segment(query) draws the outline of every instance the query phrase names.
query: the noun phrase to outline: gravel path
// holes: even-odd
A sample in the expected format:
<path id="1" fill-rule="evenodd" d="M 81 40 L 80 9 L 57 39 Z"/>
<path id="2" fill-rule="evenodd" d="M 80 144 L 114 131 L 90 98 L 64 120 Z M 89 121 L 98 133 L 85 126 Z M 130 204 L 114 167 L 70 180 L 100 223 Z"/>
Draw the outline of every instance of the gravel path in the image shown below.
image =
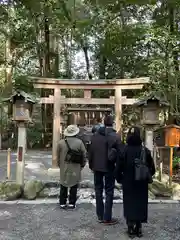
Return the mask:
<path id="1" fill-rule="evenodd" d="M 120 218 L 120 222 L 118 225 L 114 226 L 105 227 L 96 222 L 95 207 L 91 204 L 80 204 L 75 211 L 61 211 L 56 204 L 44 205 L 8 205 L 0 204 L 0 240 L 61 240 L 119 240 L 117 239 L 123 240 L 127 239 L 125 223 L 123 217 L 123 210 L 121 204 L 115 204 L 113 211 L 115 216 Z M 149 223 L 144 226 L 144 236 L 142 240 L 180 240 L 180 206 L 175 204 L 154 204 L 149 206 Z"/>

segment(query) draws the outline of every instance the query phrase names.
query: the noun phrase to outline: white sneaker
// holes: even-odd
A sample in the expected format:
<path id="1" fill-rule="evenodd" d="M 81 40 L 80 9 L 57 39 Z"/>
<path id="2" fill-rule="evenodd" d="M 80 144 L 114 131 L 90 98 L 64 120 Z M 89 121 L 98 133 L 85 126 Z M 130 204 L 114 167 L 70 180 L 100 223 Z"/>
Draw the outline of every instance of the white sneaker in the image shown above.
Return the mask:
<path id="1" fill-rule="evenodd" d="M 67 205 L 60 205 L 60 209 L 66 209 L 67 207 Z"/>
<path id="2" fill-rule="evenodd" d="M 77 206 L 73 204 L 69 204 L 68 207 L 68 209 L 75 209 L 76 207 Z"/>

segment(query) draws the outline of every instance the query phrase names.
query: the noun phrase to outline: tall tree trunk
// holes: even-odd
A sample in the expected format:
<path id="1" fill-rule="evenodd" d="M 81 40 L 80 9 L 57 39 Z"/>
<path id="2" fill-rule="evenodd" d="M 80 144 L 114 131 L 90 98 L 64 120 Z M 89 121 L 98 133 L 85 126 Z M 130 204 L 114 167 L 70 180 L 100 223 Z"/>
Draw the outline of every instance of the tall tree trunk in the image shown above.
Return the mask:
<path id="1" fill-rule="evenodd" d="M 48 17 L 49 9 L 47 0 L 45 1 L 44 16 L 44 32 L 45 48 L 44 64 L 45 70 L 45 75 L 46 77 L 50 76 L 51 71 L 50 62 L 50 38 L 49 21 Z"/>
<path id="2" fill-rule="evenodd" d="M 123 7 L 124 4 L 120 4 L 120 22 L 122 30 L 122 34 L 121 39 L 122 39 L 120 49 L 121 53 L 120 68 L 120 78 L 123 79 L 124 77 L 124 71 L 125 69 L 124 70 L 125 58 L 124 54 L 125 50 L 125 40 L 124 35 L 125 33 L 124 28 L 126 23 L 124 17 L 123 9 L 124 5 Z"/>
<path id="3" fill-rule="evenodd" d="M 90 64 L 88 52 L 88 46 L 87 42 L 82 40 L 81 43 L 82 51 L 83 49 L 86 65 L 86 70 L 88 78 L 88 79 L 92 79 L 92 76 L 90 72 Z"/>
<path id="4" fill-rule="evenodd" d="M 72 75 L 71 68 L 71 60 L 69 54 L 69 48 L 67 43 L 66 45 L 66 40 L 63 36 L 62 39 L 62 43 L 64 51 L 65 65 L 66 73 L 64 77 L 70 79 L 71 79 Z"/>
<path id="5" fill-rule="evenodd" d="M 40 77 L 44 76 L 45 74 L 45 72 L 43 62 L 43 56 L 41 47 L 42 45 L 42 30 L 38 31 L 38 27 L 36 31 L 37 37 L 37 49 L 36 47 L 37 51 L 37 54 L 39 62 L 39 71 Z"/>
<path id="6" fill-rule="evenodd" d="M 89 79 L 91 79 L 90 69 L 90 65 L 88 53 L 88 48 L 85 46 L 82 47 L 84 53 L 86 65 L 86 69 L 87 73 Z"/>
<path id="7" fill-rule="evenodd" d="M 43 34 L 43 31 L 40 29 L 39 24 L 42 20 L 40 16 L 39 18 L 39 15 L 34 13 L 33 11 L 32 13 L 32 9 L 29 10 L 30 12 L 33 24 L 35 28 L 35 35 L 36 51 L 39 63 L 39 75 L 41 78 L 44 74 L 43 69 L 44 71 L 43 66 L 44 68 L 43 63 L 43 55 L 42 48 L 43 36 L 42 38 Z"/>
<path id="8" fill-rule="evenodd" d="M 12 83 L 13 67 L 14 67 L 13 64 L 14 61 L 13 61 L 15 57 L 15 46 L 13 49 L 13 46 L 12 46 L 10 37 L 8 36 L 6 40 L 5 51 L 5 65 L 6 63 L 5 72 L 5 81 L 8 87 L 8 89 L 12 87 Z"/>
<path id="9" fill-rule="evenodd" d="M 49 1 L 45 0 L 44 7 L 44 54 L 43 69 L 44 67 L 43 76 L 46 77 L 50 77 L 51 75 L 50 57 L 50 37 L 49 20 L 49 9 L 48 2 Z M 45 146 L 46 144 L 46 111 L 46 104 L 42 104 L 41 107 L 41 119 L 43 128 L 42 137 L 42 145 Z M 43 89 L 42 88 L 41 95 L 42 96 L 44 96 L 50 94 L 50 91 L 49 93 Z"/>
<path id="10" fill-rule="evenodd" d="M 174 108 L 170 111 L 174 112 L 173 111 L 175 107 L 176 114 L 178 111 L 178 75 L 179 71 L 178 56 L 178 52 L 179 51 L 175 50 L 175 46 L 172 42 L 171 45 L 171 49 L 173 61 L 174 68 L 173 71 L 175 71 L 175 86 L 174 84 L 175 92 L 175 105 L 173 100 L 171 104 Z M 178 29 L 178 27 L 175 22 L 175 9 L 173 4 L 171 3 L 170 2 L 168 6 L 169 16 L 169 24 L 170 36 L 173 37 Z M 174 118 L 173 123 L 176 121 Z M 172 82 L 171 83 L 172 85 Z"/>
<path id="11" fill-rule="evenodd" d="M 51 51 L 53 51 L 53 57 L 54 55 L 53 59 L 52 70 L 52 75 L 55 77 L 59 77 L 59 36 L 52 36 L 51 42 L 52 46 L 51 47 Z"/>
<path id="12" fill-rule="evenodd" d="M 100 53 L 99 60 L 99 78 L 101 79 L 105 79 L 106 77 L 106 72 L 107 60 L 106 56 L 103 56 L 105 55 Z"/>

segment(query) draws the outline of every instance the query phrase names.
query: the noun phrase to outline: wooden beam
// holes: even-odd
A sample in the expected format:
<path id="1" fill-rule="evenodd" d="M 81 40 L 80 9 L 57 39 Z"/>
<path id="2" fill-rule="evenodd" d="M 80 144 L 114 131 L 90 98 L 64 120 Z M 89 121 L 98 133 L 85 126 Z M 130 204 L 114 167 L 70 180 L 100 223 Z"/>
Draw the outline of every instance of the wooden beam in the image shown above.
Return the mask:
<path id="1" fill-rule="evenodd" d="M 91 90 L 96 89 L 108 89 L 106 90 L 116 89 L 116 85 L 105 84 L 99 85 L 94 84 L 92 85 L 91 86 L 82 84 L 80 85 L 73 85 L 75 84 L 68 85 L 62 84 L 64 85 L 57 85 L 51 84 L 51 85 L 40 83 L 35 83 L 34 86 L 34 88 L 50 89 L 54 89 L 58 88 L 63 89 L 76 89 L 74 90 L 80 89 L 89 90 L 90 86 L 91 87 Z M 130 85 L 126 84 L 123 85 L 121 84 L 118 85 L 122 87 L 120 88 L 125 90 L 130 89 L 142 89 L 144 85 L 145 84 L 132 84 L 134 85 L 128 84 Z"/>
<path id="2" fill-rule="evenodd" d="M 129 79 L 131 78 L 123 79 L 107 79 L 93 80 L 75 79 L 63 79 L 45 78 L 40 78 L 30 77 L 34 82 L 36 84 L 53 85 L 82 85 L 80 86 L 89 85 L 87 86 L 96 85 L 123 85 L 140 84 L 144 84 L 149 83 L 149 77 L 135 78 Z M 90 87 L 89 89 L 91 89 Z"/>
<path id="3" fill-rule="evenodd" d="M 80 111 L 78 112 L 85 111 L 94 111 L 98 112 L 103 111 L 112 111 L 112 109 L 110 108 L 92 108 L 88 107 L 90 108 L 86 107 L 77 108 L 73 107 L 67 107 L 67 110 L 70 111 Z"/>
<path id="4" fill-rule="evenodd" d="M 88 99 L 80 98 L 61 98 L 61 104 L 82 104 L 99 105 L 114 105 L 115 103 L 115 99 L 111 97 L 112 98 L 86 98 Z M 137 100 L 138 99 L 130 98 L 126 98 L 126 96 L 123 96 L 121 99 L 122 106 L 123 105 L 130 105 L 134 104 Z M 51 98 L 43 97 L 45 98 L 41 98 L 39 101 L 40 104 L 54 104 L 54 97 L 49 97 Z"/>
<path id="5" fill-rule="evenodd" d="M 53 89 L 57 88 L 66 89 L 82 89 L 86 90 L 93 89 L 114 89 L 118 86 L 122 88 L 123 89 L 140 89 L 144 86 L 143 85 L 149 82 L 149 78 L 145 77 L 143 78 L 125 79 L 121 79 L 101 80 L 65 80 L 61 79 L 45 78 L 31 78 L 34 82 L 34 87 L 37 88 Z"/>

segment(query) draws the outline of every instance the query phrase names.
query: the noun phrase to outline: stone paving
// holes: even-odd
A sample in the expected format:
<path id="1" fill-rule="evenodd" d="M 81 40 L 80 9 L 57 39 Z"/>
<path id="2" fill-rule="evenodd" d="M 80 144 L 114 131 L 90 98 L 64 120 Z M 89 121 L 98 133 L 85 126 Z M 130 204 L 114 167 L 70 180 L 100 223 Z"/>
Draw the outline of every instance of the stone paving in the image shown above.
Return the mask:
<path id="1" fill-rule="evenodd" d="M 91 204 L 86 203 L 78 205 L 76 210 L 72 211 L 61 211 L 56 204 L 42 205 L 30 205 L 18 204 L 14 205 L 6 204 L 0 204 L 0 240 L 47 240 L 51 239 L 56 240 L 117 240 L 124 240 L 128 239 L 126 232 L 126 226 L 123 217 L 123 209 L 121 204 L 115 204 L 113 208 L 114 216 L 120 219 L 119 225 L 105 227 L 96 222 L 95 207 Z M 153 204 L 149 206 L 149 223 L 144 226 L 144 236 L 142 240 L 180 240 L 180 209 L 179 205 L 173 204 Z"/>

